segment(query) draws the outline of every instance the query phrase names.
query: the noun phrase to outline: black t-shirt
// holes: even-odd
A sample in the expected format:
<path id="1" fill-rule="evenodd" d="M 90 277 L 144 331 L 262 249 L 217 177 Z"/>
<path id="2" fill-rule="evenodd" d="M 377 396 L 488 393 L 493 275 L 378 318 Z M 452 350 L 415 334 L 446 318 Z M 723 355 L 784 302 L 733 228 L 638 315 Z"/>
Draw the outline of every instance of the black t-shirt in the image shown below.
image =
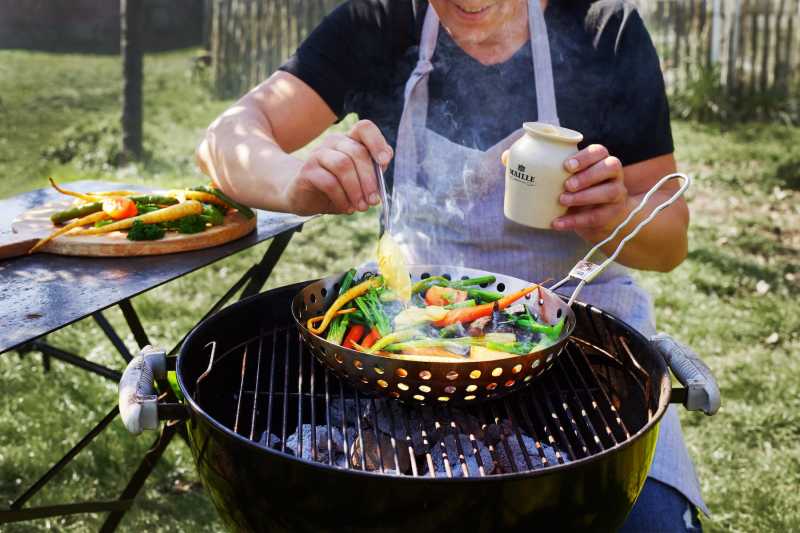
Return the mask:
<path id="1" fill-rule="evenodd" d="M 612 17 L 594 46 L 595 31 L 584 24 L 590 0 L 551 0 L 545 12 L 551 50 L 557 105 L 561 125 L 584 133 L 584 145 L 602 143 L 626 165 L 673 152 L 668 105 L 658 57 L 642 20 L 635 12 L 629 16 L 620 35 L 621 14 Z M 417 61 L 419 41 L 427 3 L 414 4 L 414 0 L 348 0 L 325 18 L 281 69 L 295 75 L 315 90 L 340 119 L 351 112 L 376 123 L 394 147 L 403 106 L 403 88 Z M 464 52 L 444 30 L 440 29 L 429 82 L 428 128 L 456 143 L 483 151 L 506 137 L 526 121 L 536 120 L 537 112 L 531 47 L 529 41 L 504 63 L 485 66 Z"/>

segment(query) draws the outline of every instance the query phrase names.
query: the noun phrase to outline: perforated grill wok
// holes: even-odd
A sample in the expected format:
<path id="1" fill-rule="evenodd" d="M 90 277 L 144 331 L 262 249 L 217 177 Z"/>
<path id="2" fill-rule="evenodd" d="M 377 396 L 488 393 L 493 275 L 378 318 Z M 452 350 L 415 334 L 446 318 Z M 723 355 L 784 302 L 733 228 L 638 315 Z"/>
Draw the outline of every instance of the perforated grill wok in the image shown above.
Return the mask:
<path id="1" fill-rule="evenodd" d="M 535 295 L 534 309 L 544 322 L 552 325 L 565 316 L 565 323 L 558 340 L 547 348 L 528 354 L 489 359 L 466 358 L 460 361 L 442 357 L 397 355 L 387 356 L 362 352 L 340 346 L 310 332 L 306 326 L 308 319 L 323 314 L 337 298 L 342 275 L 331 276 L 310 284 L 297 294 L 292 303 L 292 314 L 304 339 L 316 356 L 339 376 L 365 394 L 377 394 L 409 402 L 462 404 L 500 397 L 524 386 L 550 368 L 572 333 L 576 322 L 571 306 L 582 288 L 614 261 L 626 243 L 633 238 L 661 211 L 676 201 L 690 187 L 691 179 L 684 174 L 672 174 L 661 179 L 645 196 L 640 204 L 616 229 L 609 237 L 592 248 L 565 278 L 551 288 L 556 289 L 572 278 L 579 282 L 567 303 L 550 290 L 540 286 Z M 510 293 L 527 288 L 532 283 L 512 277 L 463 267 L 426 265 L 410 267 L 410 274 L 414 282 L 433 276 L 460 279 L 489 275 L 496 278 L 490 289 Z M 679 179 L 684 183 L 671 197 L 659 205 L 620 241 L 615 252 L 598 265 L 589 261 L 606 244 L 613 241 L 627 224 L 644 209 L 652 195 L 672 179 Z"/>

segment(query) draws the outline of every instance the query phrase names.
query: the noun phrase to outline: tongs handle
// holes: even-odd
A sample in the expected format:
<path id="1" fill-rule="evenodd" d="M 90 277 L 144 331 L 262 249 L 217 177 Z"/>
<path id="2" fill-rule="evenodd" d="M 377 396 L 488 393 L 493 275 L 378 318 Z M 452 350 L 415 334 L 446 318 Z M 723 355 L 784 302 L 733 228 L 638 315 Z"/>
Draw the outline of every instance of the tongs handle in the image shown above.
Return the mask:
<path id="1" fill-rule="evenodd" d="M 382 207 L 382 211 L 383 231 L 389 233 L 390 217 L 390 210 L 386 185 L 383 171 L 379 163 L 373 158 L 373 163 L 375 174 L 378 179 L 379 191 Z"/>
<path id="2" fill-rule="evenodd" d="M 555 290 L 571 279 L 576 279 L 580 281 L 570 297 L 568 305 L 572 305 L 583 287 L 594 279 L 609 265 L 617 258 L 628 241 L 636 237 L 644 227 L 648 224 L 662 211 L 676 202 L 691 185 L 692 181 L 690 176 L 680 173 L 673 173 L 662 178 L 647 192 L 640 203 L 615 229 L 608 237 L 595 245 L 575 266 L 566 277 L 550 288 Z M 664 184 L 674 179 L 683 179 L 683 184 L 671 197 L 654 208 L 652 212 L 635 227 L 627 236 L 622 239 L 612 255 L 598 265 L 591 262 L 590 258 L 609 242 L 613 241 L 634 217 L 645 208 L 650 199 Z"/>

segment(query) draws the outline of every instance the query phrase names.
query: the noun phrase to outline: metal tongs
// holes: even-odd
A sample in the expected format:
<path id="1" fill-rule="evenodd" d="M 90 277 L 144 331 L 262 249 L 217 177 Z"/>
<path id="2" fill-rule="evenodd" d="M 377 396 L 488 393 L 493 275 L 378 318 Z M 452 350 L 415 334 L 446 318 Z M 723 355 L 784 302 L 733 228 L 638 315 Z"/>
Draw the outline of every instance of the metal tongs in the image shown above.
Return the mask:
<path id="1" fill-rule="evenodd" d="M 390 210 L 384 174 L 380 165 L 373 159 L 373 164 L 376 176 L 378 177 L 379 191 L 382 207 L 382 229 L 381 234 L 385 233 L 389 233 L 390 217 Z"/>
<path id="2" fill-rule="evenodd" d="M 554 291 L 571 279 L 575 279 L 579 281 L 568 302 L 570 306 L 574 303 L 583 287 L 594 279 L 609 265 L 618 257 L 627 242 L 631 240 L 662 211 L 676 202 L 691 185 L 692 181 L 690 176 L 680 173 L 674 173 L 664 177 L 655 184 L 646 194 L 640 203 L 615 229 L 608 237 L 594 246 L 573 268 L 566 277 L 551 287 L 550 290 Z M 606 244 L 614 240 L 618 235 L 637 214 L 643 210 L 652 196 L 667 182 L 674 179 L 682 179 L 684 183 L 670 198 L 660 204 L 625 237 L 621 241 L 613 253 L 606 260 L 599 264 L 594 263 L 588 260 Z"/>

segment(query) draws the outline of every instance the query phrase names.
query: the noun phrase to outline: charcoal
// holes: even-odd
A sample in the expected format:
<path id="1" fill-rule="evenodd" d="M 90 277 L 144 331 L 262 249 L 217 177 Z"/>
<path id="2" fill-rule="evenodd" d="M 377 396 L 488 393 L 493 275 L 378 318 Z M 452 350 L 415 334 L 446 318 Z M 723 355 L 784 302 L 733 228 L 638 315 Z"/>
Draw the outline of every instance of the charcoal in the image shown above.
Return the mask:
<path id="1" fill-rule="evenodd" d="M 397 462 L 396 466 L 390 435 L 378 432 L 378 440 L 374 431 L 364 430 L 363 435 L 364 461 L 365 469 L 371 471 L 379 471 L 383 465 L 383 471 L 387 473 L 399 473 L 406 474 L 411 473 L 411 465 L 408 452 L 398 445 Z M 356 468 L 361 468 L 361 457 L 362 439 L 357 438 L 351 449 L 351 464 Z"/>
<path id="2" fill-rule="evenodd" d="M 489 450 L 479 441 L 473 442 L 477 450 L 477 454 L 473 448 L 473 443 L 467 435 L 459 434 L 457 444 L 455 435 L 448 433 L 441 442 L 436 443 L 431 451 L 431 455 L 436 477 L 448 477 L 445 465 L 445 459 L 442 454 L 442 442 L 447 455 L 446 460 L 450 467 L 452 477 L 456 478 L 465 477 L 463 469 L 466 465 L 469 477 L 476 477 L 480 475 L 479 469 L 482 465 L 485 474 L 491 474 L 494 469 L 494 464 Z M 463 462 L 459 455 L 458 442 L 464 455 Z"/>
<path id="3" fill-rule="evenodd" d="M 346 461 L 345 444 L 342 433 L 338 428 L 334 427 L 330 433 L 331 447 L 330 451 L 333 455 L 333 462 L 343 466 Z M 317 462 L 329 463 L 328 432 L 327 427 L 319 425 L 315 427 Z M 313 460 L 313 451 L 312 446 L 313 442 L 312 425 L 308 424 L 304 424 L 301 428 L 302 438 L 302 447 L 299 456 L 307 460 Z M 286 451 L 298 456 L 298 433 L 294 433 L 286 439 Z"/>
<path id="4" fill-rule="evenodd" d="M 267 437 L 267 431 L 263 431 L 258 441 L 258 444 L 271 448 L 277 448 L 281 445 L 281 440 L 275 435 L 269 432 L 269 437 Z"/>

